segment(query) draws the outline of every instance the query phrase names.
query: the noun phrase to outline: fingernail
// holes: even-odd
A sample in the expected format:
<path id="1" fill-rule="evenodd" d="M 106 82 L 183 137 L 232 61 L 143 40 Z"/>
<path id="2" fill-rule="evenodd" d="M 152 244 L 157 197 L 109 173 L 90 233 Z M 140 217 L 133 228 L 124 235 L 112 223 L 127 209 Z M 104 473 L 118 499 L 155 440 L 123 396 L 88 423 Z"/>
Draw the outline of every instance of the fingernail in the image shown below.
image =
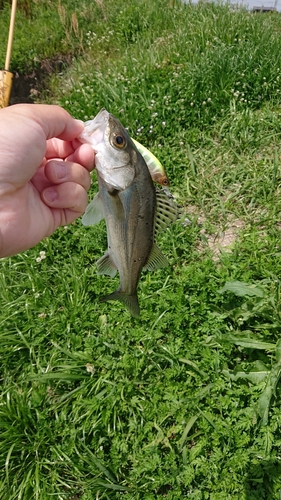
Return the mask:
<path id="1" fill-rule="evenodd" d="M 42 192 L 44 198 L 46 202 L 51 203 L 57 200 L 58 198 L 58 194 L 55 188 L 51 187 L 50 188 L 46 188 L 43 193 Z"/>
<path id="2" fill-rule="evenodd" d="M 62 178 L 66 177 L 67 171 L 67 169 L 64 163 L 62 162 L 57 162 L 59 163 L 55 163 L 54 168 L 55 168 L 55 172 L 58 179 L 64 179 Z"/>

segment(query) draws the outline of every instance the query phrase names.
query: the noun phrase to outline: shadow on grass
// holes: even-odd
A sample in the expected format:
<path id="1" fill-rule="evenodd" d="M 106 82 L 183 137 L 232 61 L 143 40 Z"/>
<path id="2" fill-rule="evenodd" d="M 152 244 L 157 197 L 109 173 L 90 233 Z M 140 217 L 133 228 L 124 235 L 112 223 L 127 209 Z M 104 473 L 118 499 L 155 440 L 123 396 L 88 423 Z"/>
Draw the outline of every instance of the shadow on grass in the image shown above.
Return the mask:
<path id="1" fill-rule="evenodd" d="M 281 500 L 281 463 L 277 462 L 278 461 L 275 459 L 270 460 L 265 460 L 250 466 L 245 483 L 245 500 Z"/>

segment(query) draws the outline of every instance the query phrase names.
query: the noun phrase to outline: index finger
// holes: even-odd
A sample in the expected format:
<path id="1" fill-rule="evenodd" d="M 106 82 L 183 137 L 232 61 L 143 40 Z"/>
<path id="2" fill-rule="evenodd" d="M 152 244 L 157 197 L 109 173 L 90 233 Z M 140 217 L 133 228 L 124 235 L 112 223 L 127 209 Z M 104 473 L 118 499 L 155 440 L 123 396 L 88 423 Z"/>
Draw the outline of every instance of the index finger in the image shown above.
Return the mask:
<path id="1" fill-rule="evenodd" d="M 37 123 L 41 128 L 45 134 L 46 139 L 50 139 L 55 137 L 67 141 L 71 141 L 80 135 L 84 129 L 84 125 L 82 121 L 74 119 L 68 112 L 61 107 L 56 105 L 40 104 L 18 104 L 11 108 L 14 112 L 15 110 L 18 115 L 22 114 L 25 121 L 28 118 Z"/>
<path id="2" fill-rule="evenodd" d="M 65 159 L 68 161 L 78 163 L 82 165 L 89 171 L 93 170 L 94 166 L 95 155 L 94 151 L 89 144 L 80 144 L 74 152 Z"/>
<path id="3" fill-rule="evenodd" d="M 75 149 L 72 145 L 72 143 L 67 141 L 62 140 L 57 138 L 47 139 L 46 151 L 45 155 L 47 159 L 54 158 L 60 158 L 64 159 L 73 153 L 74 153 Z"/>

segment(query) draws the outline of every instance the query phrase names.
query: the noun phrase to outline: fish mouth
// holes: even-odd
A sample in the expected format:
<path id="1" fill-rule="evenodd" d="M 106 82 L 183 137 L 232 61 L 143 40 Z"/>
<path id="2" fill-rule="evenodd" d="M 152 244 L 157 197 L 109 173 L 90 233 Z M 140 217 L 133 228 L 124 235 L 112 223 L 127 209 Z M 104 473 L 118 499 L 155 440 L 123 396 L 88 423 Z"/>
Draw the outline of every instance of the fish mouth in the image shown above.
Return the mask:
<path id="1" fill-rule="evenodd" d="M 95 117 L 93 120 L 90 120 L 85 122 L 85 127 L 89 131 L 87 132 L 92 133 L 100 127 L 101 127 L 106 125 L 110 115 L 110 113 L 104 108 L 99 111 L 99 112 Z"/>
<path id="2" fill-rule="evenodd" d="M 84 130 L 78 139 L 82 142 L 90 143 L 93 149 L 97 151 L 97 146 L 103 141 L 110 114 L 107 110 L 103 108 L 100 111 L 93 120 L 86 121 Z"/>

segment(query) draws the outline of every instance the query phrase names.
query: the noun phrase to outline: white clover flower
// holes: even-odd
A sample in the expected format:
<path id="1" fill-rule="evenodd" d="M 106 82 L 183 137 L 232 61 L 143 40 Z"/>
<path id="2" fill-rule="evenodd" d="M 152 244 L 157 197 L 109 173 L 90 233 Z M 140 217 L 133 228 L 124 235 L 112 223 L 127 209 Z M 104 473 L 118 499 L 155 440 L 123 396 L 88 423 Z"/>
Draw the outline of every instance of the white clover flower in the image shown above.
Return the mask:
<path id="1" fill-rule="evenodd" d="M 162 125 L 165 126 L 166 124 L 165 120 L 164 122 L 163 120 Z"/>
<path id="2" fill-rule="evenodd" d="M 86 364 L 86 369 L 88 373 L 92 373 L 92 375 L 95 371 L 95 369 L 93 365 L 89 363 Z"/>
<path id="3" fill-rule="evenodd" d="M 40 256 L 36 258 L 36 262 L 40 262 L 44 259 L 46 258 L 46 254 L 45 251 L 40 251 Z"/>

